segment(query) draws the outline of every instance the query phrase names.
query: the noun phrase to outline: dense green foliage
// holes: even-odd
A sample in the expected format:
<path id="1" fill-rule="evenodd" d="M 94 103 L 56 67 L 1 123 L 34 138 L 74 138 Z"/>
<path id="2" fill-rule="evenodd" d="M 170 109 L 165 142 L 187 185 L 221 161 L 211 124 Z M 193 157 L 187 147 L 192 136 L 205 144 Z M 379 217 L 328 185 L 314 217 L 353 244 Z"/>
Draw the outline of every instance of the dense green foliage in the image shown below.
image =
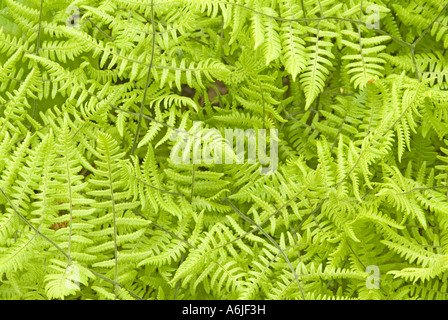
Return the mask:
<path id="1" fill-rule="evenodd" d="M 11 299 L 448 299 L 448 58 L 448 9 L 441 0 L 128 0 L 0 0 L 0 298 Z M 278 129 L 278 169 L 273 175 L 260 175 L 260 164 L 174 164 L 169 155 L 175 143 L 170 138 L 175 128 L 191 129 L 194 121 L 202 121 L 204 128 Z M 379 267 L 380 288 L 369 286 L 368 266 Z M 378 29 L 369 25 L 377 12 Z"/>

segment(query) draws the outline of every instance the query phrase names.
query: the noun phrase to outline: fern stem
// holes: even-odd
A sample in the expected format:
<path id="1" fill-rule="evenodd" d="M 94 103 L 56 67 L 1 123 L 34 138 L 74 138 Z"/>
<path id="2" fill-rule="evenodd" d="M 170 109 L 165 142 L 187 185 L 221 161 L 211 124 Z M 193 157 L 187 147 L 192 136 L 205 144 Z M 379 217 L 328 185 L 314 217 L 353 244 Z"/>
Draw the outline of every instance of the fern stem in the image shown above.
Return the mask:
<path id="1" fill-rule="evenodd" d="M 131 155 L 134 155 L 137 144 L 142 117 L 144 107 L 151 74 L 152 69 L 155 50 L 155 31 L 154 14 L 154 10 L 153 6 L 154 6 L 153 0 L 151 0 L 151 18 L 153 34 L 152 37 L 152 43 L 150 63 L 148 68 L 148 72 L 145 85 L 142 101 L 141 103 L 139 115 L 137 127 L 132 147 L 131 151 Z"/>

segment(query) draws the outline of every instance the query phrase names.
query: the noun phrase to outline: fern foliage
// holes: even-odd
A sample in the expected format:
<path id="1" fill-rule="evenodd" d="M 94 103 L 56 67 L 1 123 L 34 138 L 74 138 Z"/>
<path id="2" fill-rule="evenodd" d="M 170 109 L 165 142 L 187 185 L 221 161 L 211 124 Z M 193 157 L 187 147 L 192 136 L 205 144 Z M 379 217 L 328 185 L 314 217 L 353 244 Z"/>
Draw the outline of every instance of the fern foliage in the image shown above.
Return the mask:
<path id="1" fill-rule="evenodd" d="M 448 7 L 441 1 L 369 0 L 229 0 L 98 0 L 0 0 L 0 299 L 293 299 L 447 299 L 448 241 Z M 277 146 L 278 166 L 269 174 L 262 174 L 264 163 L 241 160 L 231 147 L 224 150 L 232 163 L 192 159 L 195 148 L 211 151 L 211 141 L 224 137 L 227 129 L 245 132 L 271 132 L 265 140 L 267 149 Z M 186 149 L 191 161 L 176 162 L 172 158 Z M 378 286 L 370 285 L 372 267 L 377 271 Z M 199 144 L 190 139 L 199 132 L 206 138 Z M 184 137 L 187 142 L 181 149 L 178 144 Z"/>

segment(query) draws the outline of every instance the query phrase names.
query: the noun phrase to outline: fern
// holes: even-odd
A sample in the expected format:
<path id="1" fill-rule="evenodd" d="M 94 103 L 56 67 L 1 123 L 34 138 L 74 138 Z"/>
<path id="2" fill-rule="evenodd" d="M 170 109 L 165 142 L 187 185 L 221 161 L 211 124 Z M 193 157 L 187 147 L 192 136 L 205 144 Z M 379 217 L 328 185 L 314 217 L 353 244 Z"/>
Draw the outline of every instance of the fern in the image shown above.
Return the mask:
<path id="1" fill-rule="evenodd" d="M 103 299 L 107 300 L 218 299 L 306 299 L 447 299 L 448 207 L 448 99 L 447 90 L 448 6 L 438 1 L 292 0 L 266 1 L 262 0 L 100 1 L 5 0 L 0 2 L 0 299 Z M 380 286 L 372 288 L 369 284 L 369 266 L 378 268 Z M 381 21 L 371 27 L 372 7 Z M 247 146 L 256 141 L 254 151 Z"/>

